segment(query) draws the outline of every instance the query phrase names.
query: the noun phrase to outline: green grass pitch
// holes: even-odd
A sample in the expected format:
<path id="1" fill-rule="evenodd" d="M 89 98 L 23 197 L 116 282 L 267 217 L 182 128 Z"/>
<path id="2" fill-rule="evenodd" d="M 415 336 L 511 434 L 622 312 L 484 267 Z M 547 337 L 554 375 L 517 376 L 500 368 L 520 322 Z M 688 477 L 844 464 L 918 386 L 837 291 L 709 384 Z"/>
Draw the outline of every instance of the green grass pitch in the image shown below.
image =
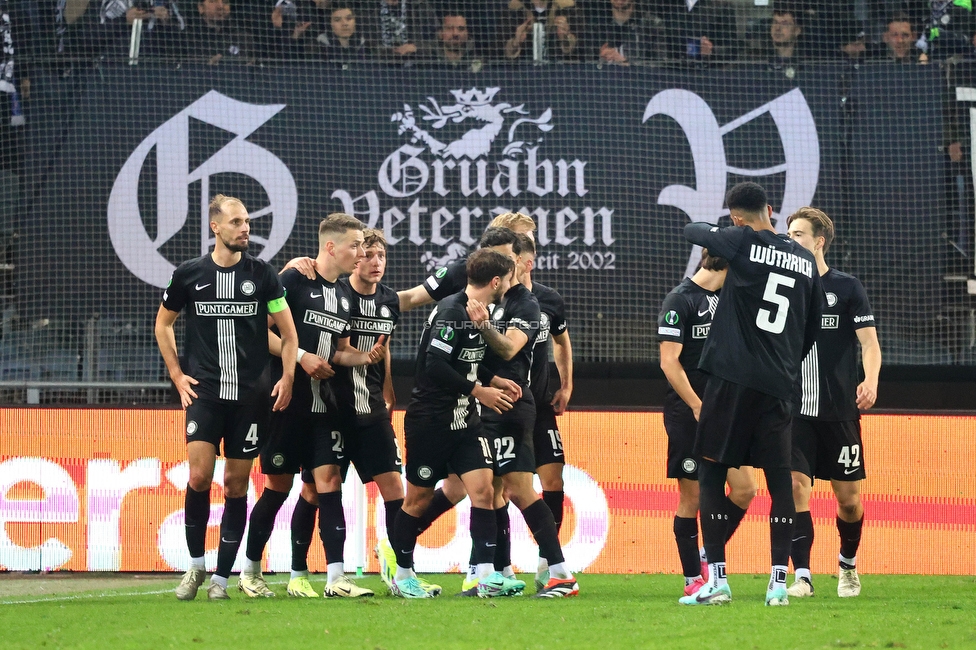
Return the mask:
<path id="1" fill-rule="evenodd" d="M 286 575 L 267 576 L 277 599 L 248 600 L 236 588 L 236 577 L 231 577 L 231 601 L 208 603 L 204 585 L 194 602 L 178 602 L 170 592 L 180 581 L 132 581 L 132 585 L 85 593 L 16 595 L 0 598 L 0 644 L 4 648 L 91 648 L 118 650 L 125 648 L 383 648 L 394 650 L 413 648 L 683 648 L 731 650 L 761 648 L 976 648 L 976 577 L 862 575 L 862 595 L 855 599 L 839 599 L 833 576 L 815 576 L 816 598 L 794 600 L 787 608 L 766 608 L 763 604 L 767 576 L 731 575 L 733 602 L 725 606 L 691 607 L 677 605 L 682 580 L 674 575 L 580 575 L 581 595 L 565 600 L 533 599 L 532 576 L 522 576 L 529 585 L 524 597 L 487 600 L 454 597 L 462 578 L 458 574 L 428 577 L 444 586 L 444 595 L 433 600 L 407 601 L 391 597 L 377 576 L 367 576 L 359 583 L 376 590 L 376 598 L 356 600 L 296 600 L 285 596 Z M 313 585 L 320 590 L 325 577 L 313 575 Z"/>

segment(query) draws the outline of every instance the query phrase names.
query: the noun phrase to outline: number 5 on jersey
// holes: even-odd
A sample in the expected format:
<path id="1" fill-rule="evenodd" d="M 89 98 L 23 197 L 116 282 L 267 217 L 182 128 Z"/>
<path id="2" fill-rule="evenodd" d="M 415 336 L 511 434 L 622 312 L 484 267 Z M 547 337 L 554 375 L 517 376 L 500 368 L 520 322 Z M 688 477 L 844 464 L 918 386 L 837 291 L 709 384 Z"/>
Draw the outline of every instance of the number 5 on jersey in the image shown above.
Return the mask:
<path id="1" fill-rule="evenodd" d="M 765 309 L 760 309 L 756 318 L 756 325 L 762 330 L 778 335 L 784 331 L 790 306 L 790 301 L 788 297 L 783 295 L 778 292 L 779 287 L 794 288 L 796 279 L 776 273 L 770 273 L 764 291 L 763 300 L 776 306 L 776 314 L 771 319 L 772 311 Z"/>

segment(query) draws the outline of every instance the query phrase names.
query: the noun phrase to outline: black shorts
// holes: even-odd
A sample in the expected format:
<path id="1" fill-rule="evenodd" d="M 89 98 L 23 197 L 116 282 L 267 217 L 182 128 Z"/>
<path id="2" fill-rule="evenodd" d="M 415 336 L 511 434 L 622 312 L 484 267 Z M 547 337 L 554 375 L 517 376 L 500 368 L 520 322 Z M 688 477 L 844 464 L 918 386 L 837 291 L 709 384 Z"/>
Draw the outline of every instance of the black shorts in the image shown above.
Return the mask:
<path id="1" fill-rule="evenodd" d="M 322 424 L 320 414 L 313 414 L 302 409 L 289 407 L 283 411 L 272 412 L 270 416 L 270 437 L 261 454 L 261 472 L 266 475 L 296 475 L 303 469 L 311 469 L 313 462 L 313 431 L 317 425 Z"/>
<path id="2" fill-rule="evenodd" d="M 371 482 L 375 476 L 390 472 L 400 473 L 402 469 L 402 457 L 392 424 L 388 418 L 380 418 L 371 422 L 362 422 L 353 417 L 348 417 L 343 420 L 342 429 L 345 434 L 346 455 L 354 465 L 363 483 Z"/>
<path id="3" fill-rule="evenodd" d="M 826 421 L 794 418 L 792 425 L 792 469 L 813 478 L 843 481 L 858 481 L 866 478 L 861 431 L 859 420 L 839 421 Z"/>
<path id="4" fill-rule="evenodd" d="M 478 469 L 492 469 L 494 464 L 492 448 L 480 424 L 460 430 L 450 430 L 449 425 L 435 426 L 427 416 L 422 418 L 410 417 L 409 412 L 404 419 L 404 426 L 406 446 L 406 476 L 409 483 L 422 487 L 432 487 L 452 473 L 459 475 Z"/>
<path id="5" fill-rule="evenodd" d="M 711 459 L 719 463 L 733 467 L 748 465 L 763 468 L 791 468 L 791 402 L 712 376 L 708 381 L 704 394 L 694 451 L 698 457 Z"/>
<path id="6" fill-rule="evenodd" d="M 667 467 L 667 478 L 692 480 L 697 482 L 698 474 L 699 458 L 694 451 L 698 422 L 695 418 L 692 410 L 673 390 L 669 390 L 666 396 L 663 412 L 663 420 L 668 440 Z"/>
<path id="7" fill-rule="evenodd" d="M 197 399 L 186 408 L 186 443 L 200 441 L 212 443 L 220 455 L 221 449 L 221 441 L 223 441 L 223 457 L 231 459 L 253 459 L 258 456 L 268 436 L 268 417 L 270 410 L 269 397 L 263 392 L 251 394 L 247 400 L 236 402 L 221 402 Z"/>
<path id="8" fill-rule="evenodd" d="M 564 449 L 554 410 L 551 404 L 537 402 L 533 434 L 533 446 L 536 468 L 550 464 L 565 464 Z"/>
<path id="9" fill-rule="evenodd" d="M 495 455 L 495 475 L 500 476 L 513 472 L 524 472 L 533 473 L 536 467 L 533 445 L 533 429 L 535 424 L 536 412 L 534 401 L 524 397 L 531 394 L 526 391 L 522 399 L 516 402 L 512 409 L 501 415 L 493 412 L 482 416 L 485 437 L 489 440 Z"/>

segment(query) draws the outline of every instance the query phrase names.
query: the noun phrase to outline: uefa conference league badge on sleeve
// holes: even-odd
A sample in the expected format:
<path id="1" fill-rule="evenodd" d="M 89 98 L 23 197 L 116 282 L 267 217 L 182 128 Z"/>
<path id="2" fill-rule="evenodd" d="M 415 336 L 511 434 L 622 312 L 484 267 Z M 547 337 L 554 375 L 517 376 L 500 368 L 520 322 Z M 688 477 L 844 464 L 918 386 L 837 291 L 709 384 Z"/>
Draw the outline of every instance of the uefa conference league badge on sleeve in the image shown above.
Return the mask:
<path id="1" fill-rule="evenodd" d="M 449 354 L 453 352 L 454 346 L 450 342 L 454 340 L 455 336 L 455 332 L 453 328 L 449 326 L 446 326 L 441 328 L 437 331 L 436 336 L 431 338 L 431 346 Z"/>

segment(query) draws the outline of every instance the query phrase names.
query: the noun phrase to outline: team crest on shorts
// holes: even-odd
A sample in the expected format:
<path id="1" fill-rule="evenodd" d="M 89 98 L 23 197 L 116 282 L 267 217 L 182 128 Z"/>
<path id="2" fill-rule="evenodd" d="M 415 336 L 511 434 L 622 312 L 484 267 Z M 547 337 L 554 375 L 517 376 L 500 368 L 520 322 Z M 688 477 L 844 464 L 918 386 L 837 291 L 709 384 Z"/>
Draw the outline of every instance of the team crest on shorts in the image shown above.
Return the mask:
<path id="1" fill-rule="evenodd" d="M 249 280 L 245 280 L 241 285 L 240 289 L 242 294 L 248 296 L 252 295 L 255 291 L 255 284 Z"/>
<path id="2" fill-rule="evenodd" d="M 187 423 L 186 432 L 187 436 L 191 436 L 195 434 L 198 428 L 198 426 L 196 422 L 192 420 Z"/>
<path id="3" fill-rule="evenodd" d="M 425 480 L 429 479 L 432 475 L 432 471 L 430 467 L 426 466 L 422 466 L 418 469 L 417 473 L 420 478 Z"/>
<path id="4" fill-rule="evenodd" d="M 285 460 L 283 454 L 277 453 L 271 458 L 272 465 L 279 468 L 283 466 Z"/>
<path id="5" fill-rule="evenodd" d="M 697 463 L 694 459 L 690 458 L 685 458 L 682 462 L 682 470 L 686 473 L 694 473 L 697 469 Z"/>

